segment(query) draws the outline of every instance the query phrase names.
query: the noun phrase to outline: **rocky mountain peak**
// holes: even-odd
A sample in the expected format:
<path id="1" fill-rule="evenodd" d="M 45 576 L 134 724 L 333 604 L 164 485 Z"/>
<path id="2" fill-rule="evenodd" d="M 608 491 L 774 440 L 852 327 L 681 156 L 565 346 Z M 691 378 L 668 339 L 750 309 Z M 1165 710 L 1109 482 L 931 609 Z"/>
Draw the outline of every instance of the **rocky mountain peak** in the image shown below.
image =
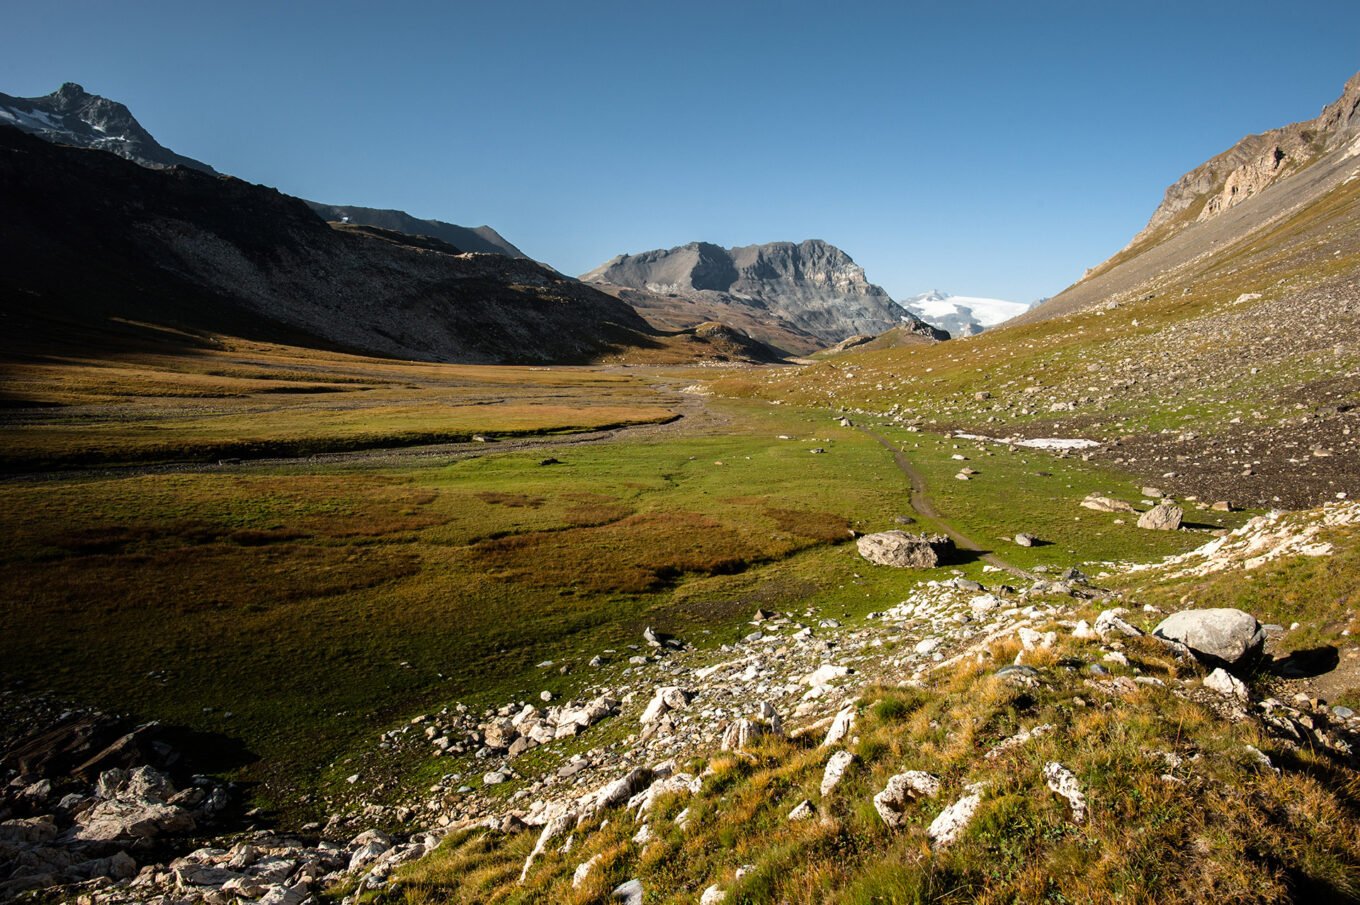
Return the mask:
<path id="1" fill-rule="evenodd" d="M 906 323 L 913 330 L 940 340 L 948 336 L 927 326 L 894 303 L 886 291 L 868 280 L 864 270 L 846 252 L 823 240 L 811 239 L 800 242 L 778 242 L 728 248 L 704 242 L 616 257 L 581 277 L 582 281 L 704 302 L 736 308 L 745 313 L 758 313 L 761 318 L 811 340 L 802 351 L 832 345 L 856 334 L 878 334 Z"/>
<path id="2" fill-rule="evenodd" d="M 183 166 L 206 172 L 216 172 L 208 164 L 176 153 L 160 144 L 137 120 L 125 105 L 88 92 L 78 83 L 65 82 L 55 91 L 42 97 L 22 98 L 0 93 L 0 125 L 9 125 L 52 142 L 107 151 L 147 167 L 160 168 Z"/>

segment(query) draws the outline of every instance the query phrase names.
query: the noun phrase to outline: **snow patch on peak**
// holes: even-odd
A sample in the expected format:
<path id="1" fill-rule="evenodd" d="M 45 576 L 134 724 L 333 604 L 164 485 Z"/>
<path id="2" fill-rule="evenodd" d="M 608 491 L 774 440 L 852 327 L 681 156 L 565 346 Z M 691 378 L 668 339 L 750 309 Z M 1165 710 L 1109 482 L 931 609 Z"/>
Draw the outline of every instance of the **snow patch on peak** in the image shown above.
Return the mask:
<path id="1" fill-rule="evenodd" d="M 937 290 L 932 290 L 898 301 L 899 305 L 925 322 L 944 330 L 955 336 L 973 335 L 1018 316 L 1031 308 L 1033 304 L 992 298 L 955 295 Z"/>

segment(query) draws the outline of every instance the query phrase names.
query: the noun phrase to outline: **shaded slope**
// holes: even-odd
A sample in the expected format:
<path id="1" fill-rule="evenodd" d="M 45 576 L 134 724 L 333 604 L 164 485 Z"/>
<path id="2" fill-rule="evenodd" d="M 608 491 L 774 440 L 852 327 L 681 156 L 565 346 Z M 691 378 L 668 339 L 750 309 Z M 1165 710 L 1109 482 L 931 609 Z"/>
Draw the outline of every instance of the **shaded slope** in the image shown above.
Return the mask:
<path id="1" fill-rule="evenodd" d="M 0 127 L 0 193 L 7 200 L 0 223 L 0 248 L 6 260 L 24 263 L 0 272 L 0 294 L 8 324 L 5 345 L 11 349 L 44 346 L 74 329 L 103 328 L 112 319 L 143 320 L 187 330 L 216 331 L 254 338 L 310 343 L 420 360 L 501 362 L 586 361 L 622 348 L 651 343 L 649 326 L 625 304 L 532 262 L 495 255 L 458 254 L 452 247 L 329 227 L 301 201 L 266 188 L 186 169 L 152 170 L 104 154 L 53 145 Z"/>

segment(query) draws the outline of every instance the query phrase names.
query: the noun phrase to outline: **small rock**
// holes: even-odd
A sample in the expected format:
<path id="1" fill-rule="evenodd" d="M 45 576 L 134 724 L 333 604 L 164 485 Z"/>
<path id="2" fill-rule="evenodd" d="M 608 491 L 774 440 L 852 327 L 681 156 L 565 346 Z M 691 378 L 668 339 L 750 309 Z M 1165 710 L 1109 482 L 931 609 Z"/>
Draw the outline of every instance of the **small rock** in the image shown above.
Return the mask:
<path id="1" fill-rule="evenodd" d="M 809 800 L 803 799 L 788 815 L 788 821 L 800 821 L 810 819 L 815 816 L 815 811 Z"/>
<path id="2" fill-rule="evenodd" d="M 904 812 L 908 803 L 920 797 L 936 797 L 940 788 L 940 782 L 936 777 L 923 771 L 907 771 L 890 778 L 884 789 L 874 796 L 873 805 L 884 823 L 891 828 L 899 828 L 904 822 Z"/>
<path id="3" fill-rule="evenodd" d="M 643 905 L 643 887 L 640 880 L 634 879 L 617 886 L 611 893 L 611 900 L 620 901 L 627 905 Z"/>
<path id="4" fill-rule="evenodd" d="M 827 796 L 843 778 L 845 774 L 857 757 L 852 753 L 844 750 L 839 750 L 832 754 L 826 765 L 820 787 L 821 796 Z"/>
<path id="5" fill-rule="evenodd" d="M 1215 668 L 1203 681 L 1203 687 L 1223 695 L 1233 697 L 1245 702 L 1249 699 L 1249 690 L 1245 684 L 1222 668 Z"/>
<path id="6" fill-rule="evenodd" d="M 1083 822 L 1086 811 L 1086 799 L 1075 776 L 1061 764 L 1056 762 L 1049 762 L 1044 769 L 1044 774 L 1048 787 L 1057 794 L 1067 799 L 1071 807 L 1073 820 L 1077 822 Z"/>

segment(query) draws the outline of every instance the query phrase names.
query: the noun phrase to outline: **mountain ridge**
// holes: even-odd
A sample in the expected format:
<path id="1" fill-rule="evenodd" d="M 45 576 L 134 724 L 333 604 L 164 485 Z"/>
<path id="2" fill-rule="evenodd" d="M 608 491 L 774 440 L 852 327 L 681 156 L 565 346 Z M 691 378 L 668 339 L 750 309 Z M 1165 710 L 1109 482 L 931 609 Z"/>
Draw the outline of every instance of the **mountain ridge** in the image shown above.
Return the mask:
<path id="1" fill-rule="evenodd" d="M 711 316 L 716 309 L 755 314 L 769 323 L 753 325 L 758 339 L 800 354 L 833 345 L 857 334 L 878 334 L 901 326 L 931 340 L 949 337 L 898 306 L 883 288 L 869 282 L 862 267 L 841 249 L 822 240 L 811 239 L 800 242 L 777 242 L 728 248 L 704 242 L 617 256 L 581 276 L 583 282 L 609 287 L 644 313 L 674 323 L 685 320 L 728 319 Z"/>

